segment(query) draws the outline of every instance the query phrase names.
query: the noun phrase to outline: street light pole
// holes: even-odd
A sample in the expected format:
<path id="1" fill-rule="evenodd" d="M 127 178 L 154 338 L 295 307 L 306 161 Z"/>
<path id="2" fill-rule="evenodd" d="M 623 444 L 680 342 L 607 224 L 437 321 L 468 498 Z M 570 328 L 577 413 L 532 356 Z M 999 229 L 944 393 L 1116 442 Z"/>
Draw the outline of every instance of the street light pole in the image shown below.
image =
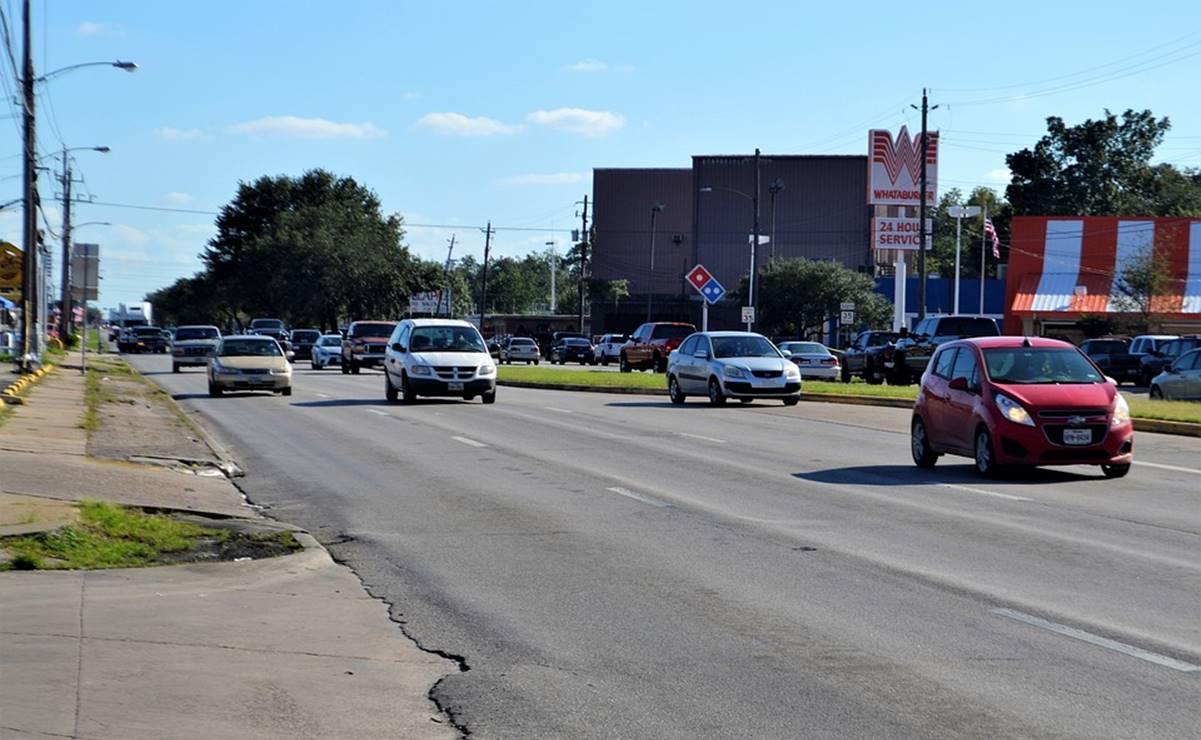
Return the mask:
<path id="1" fill-rule="evenodd" d="M 757 267 L 757 250 L 760 229 L 759 218 L 760 182 L 760 150 L 756 147 L 754 157 L 754 174 L 753 207 L 754 211 L 752 241 L 750 253 L 750 272 L 748 284 L 748 305 L 751 310 L 751 320 L 747 322 L 747 330 L 752 331 L 756 318 L 755 314 L 756 300 L 755 291 Z"/>
<path id="2" fill-rule="evenodd" d="M 72 225 L 71 220 L 71 209 L 72 197 L 71 193 L 72 179 L 69 152 L 73 151 L 88 150 L 104 153 L 110 152 L 110 148 L 106 146 L 68 148 L 64 146 L 62 153 L 62 162 L 63 168 L 60 182 L 63 188 L 63 210 L 62 263 L 60 294 L 59 338 L 65 343 L 71 329 L 72 319 L 72 297 L 70 287 L 70 258 Z"/>
<path id="3" fill-rule="evenodd" d="M 656 226 L 657 214 L 663 210 L 665 206 L 662 202 L 658 202 L 651 208 L 651 227 L 649 261 L 649 268 L 647 286 L 647 323 L 652 320 L 654 265 Z"/>
<path id="4" fill-rule="evenodd" d="M 782 178 L 776 178 L 769 187 L 771 206 L 770 261 L 774 262 L 776 255 L 776 195 L 784 189 L 784 182 Z"/>
<path id="5" fill-rule="evenodd" d="M 961 226 L 963 217 L 973 217 L 979 214 L 981 209 L 977 206 L 953 206 L 948 209 L 948 214 L 956 219 L 956 242 L 955 265 L 954 296 L 953 314 L 960 315 L 960 264 L 961 242 Z"/>
<path id="6" fill-rule="evenodd" d="M 23 237 L 24 241 L 22 315 L 22 344 L 20 362 L 23 370 L 28 372 L 33 369 L 35 345 L 34 335 L 37 330 L 36 302 L 37 274 L 36 181 L 37 177 L 36 158 L 34 76 L 31 45 L 31 21 L 30 0 L 23 0 L 23 76 L 22 83 L 24 138 L 23 198 L 24 206 Z"/>

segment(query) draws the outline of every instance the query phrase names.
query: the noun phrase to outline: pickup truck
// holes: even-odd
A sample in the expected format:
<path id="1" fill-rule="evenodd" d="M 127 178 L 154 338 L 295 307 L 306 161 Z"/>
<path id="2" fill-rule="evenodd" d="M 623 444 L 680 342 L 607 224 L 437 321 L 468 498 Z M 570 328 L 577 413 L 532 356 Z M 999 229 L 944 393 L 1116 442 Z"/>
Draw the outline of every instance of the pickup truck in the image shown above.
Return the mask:
<path id="1" fill-rule="evenodd" d="M 900 338 L 899 333 L 888 331 L 864 331 L 857 335 L 846 349 L 842 360 L 841 381 L 849 383 L 854 376 L 861 377 L 870 384 L 880 384 L 893 369 L 895 344 Z"/>
<path id="2" fill-rule="evenodd" d="M 1136 384 L 1141 380 L 1140 371 L 1140 357 L 1130 353 L 1130 340 L 1122 337 L 1107 337 L 1088 339 L 1081 343 L 1080 349 L 1093 360 L 1106 375 L 1115 379 L 1119 385 L 1124 382 Z"/>
<path id="3" fill-rule="evenodd" d="M 888 379 L 891 384 L 902 385 L 919 380 L 926 369 L 933 354 L 941 344 L 958 339 L 978 337 L 996 336 L 1000 334 L 997 324 L 994 320 L 986 317 L 962 316 L 933 316 L 920 321 L 911 334 L 898 340 L 894 353 L 894 366 Z"/>
<path id="4" fill-rule="evenodd" d="M 350 324 L 342 343 L 341 370 L 343 374 L 359 374 L 362 367 L 383 366 L 388 340 L 396 326 L 396 322 L 386 321 L 355 321 Z"/>
<path id="5" fill-rule="evenodd" d="M 628 342 L 621 348 L 619 356 L 619 368 L 621 372 L 629 372 L 633 369 L 649 369 L 655 372 L 665 372 L 669 355 L 675 349 L 690 335 L 696 332 L 695 326 L 689 323 L 675 322 L 652 322 L 641 325 L 631 336 Z"/>

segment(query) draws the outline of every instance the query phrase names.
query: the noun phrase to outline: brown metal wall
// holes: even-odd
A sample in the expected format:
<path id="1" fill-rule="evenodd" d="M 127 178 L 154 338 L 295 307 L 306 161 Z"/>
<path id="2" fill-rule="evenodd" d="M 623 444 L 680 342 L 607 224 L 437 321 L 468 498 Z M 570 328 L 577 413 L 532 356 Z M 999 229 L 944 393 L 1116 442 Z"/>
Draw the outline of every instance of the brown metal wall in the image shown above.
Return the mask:
<path id="1" fill-rule="evenodd" d="M 658 201 L 666 207 L 657 215 L 653 290 L 655 294 L 676 295 L 684 292 L 683 273 L 691 268 L 693 215 L 692 170 L 685 168 L 661 169 L 598 169 L 594 170 L 593 186 L 595 238 L 592 267 L 593 276 L 602 279 L 628 279 L 631 295 L 646 294 L 649 272 L 651 208 Z"/>

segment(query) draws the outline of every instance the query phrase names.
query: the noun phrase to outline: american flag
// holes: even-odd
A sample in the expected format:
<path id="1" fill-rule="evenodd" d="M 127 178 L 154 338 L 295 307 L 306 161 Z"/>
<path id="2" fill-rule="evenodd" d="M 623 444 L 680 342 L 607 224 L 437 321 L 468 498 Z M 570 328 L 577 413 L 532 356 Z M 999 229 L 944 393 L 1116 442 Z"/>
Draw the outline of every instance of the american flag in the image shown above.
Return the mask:
<path id="1" fill-rule="evenodd" d="M 984 221 L 984 235 L 991 240 L 993 259 L 1000 260 L 1000 250 L 999 252 L 1000 242 L 991 218 L 986 217 Z"/>

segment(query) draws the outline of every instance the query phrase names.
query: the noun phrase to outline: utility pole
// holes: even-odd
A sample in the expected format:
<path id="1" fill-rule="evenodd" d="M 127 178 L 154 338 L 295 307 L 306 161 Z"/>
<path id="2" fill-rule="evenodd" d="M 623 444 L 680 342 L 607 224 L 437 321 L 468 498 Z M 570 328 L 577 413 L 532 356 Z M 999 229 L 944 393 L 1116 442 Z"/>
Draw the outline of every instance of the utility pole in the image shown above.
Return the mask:
<path id="1" fill-rule="evenodd" d="M 479 328 L 482 336 L 484 329 L 484 323 L 486 314 L 487 290 L 487 282 L 488 268 L 490 253 L 490 240 L 493 233 L 493 229 L 489 220 L 485 231 L 486 237 L 482 270 L 482 278 Z"/>
<path id="2" fill-rule="evenodd" d="M 757 248 L 759 240 L 760 226 L 759 218 L 760 182 L 760 149 L 756 147 L 754 155 L 754 166 L 753 213 L 753 229 L 750 253 L 750 272 L 748 284 L 748 305 L 752 310 L 752 314 L 755 314 L 756 298 L 755 291 L 757 267 Z M 755 321 L 747 321 L 747 331 L 752 331 Z"/>
<path id="3" fill-rule="evenodd" d="M 545 243 L 550 249 L 550 311 L 552 314 L 556 313 L 557 307 L 557 288 L 556 284 L 558 264 L 557 254 L 553 251 L 556 243 L 553 239 Z"/>
<path id="4" fill-rule="evenodd" d="M 926 315 L 927 296 L 926 289 L 927 278 L 926 249 L 927 234 L 926 229 L 927 197 L 927 162 L 928 142 L 927 119 L 929 109 L 926 88 L 923 88 L 921 107 L 920 162 L 919 225 L 918 266 L 919 272 L 919 292 L 918 321 L 923 320 Z M 914 109 L 918 107 L 911 105 Z"/>
<path id="5" fill-rule="evenodd" d="M 583 200 L 580 259 L 578 282 L 578 330 L 583 334 L 584 332 L 586 270 L 588 263 L 589 234 L 588 227 L 588 197 L 586 194 Z"/>
<path id="6" fill-rule="evenodd" d="M 72 306 L 70 286 L 71 213 L 71 192 L 72 178 L 67 148 L 64 144 L 63 151 L 63 170 L 61 180 L 63 191 L 62 260 L 60 303 L 59 338 L 65 344 L 71 328 Z"/>
<path id="7" fill-rule="evenodd" d="M 31 45 L 31 19 L 30 0 L 23 0 L 23 77 L 22 81 L 24 137 L 24 185 L 23 190 L 24 212 L 23 235 L 24 241 L 22 315 L 22 355 L 20 361 L 24 372 L 30 372 L 38 358 L 33 357 L 38 344 L 34 335 L 38 331 L 37 302 L 38 273 L 37 258 L 38 243 L 36 182 L 37 178 L 35 124 L 34 72 Z"/>
<path id="8" fill-rule="evenodd" d="M 776 195 L 785 188 L 783 178 L 776 178 L 769 186 L 769 190 L 771 205 L 770 261 L 774 262 L 776 255 Z"/>
<path id="9" fill-rule="evenodd" d="M 451 291 L 450 273 L 453 261 L 452 258 L 456 235 L 452 233 L 449 243 L 448 254 L 444 269 L 444 289 L 442 293 L 439 297 L 439 302 L 436 308 L 435 315 L 441 315 L 443 293 L 446 297 L 447 303 L 447 315 L 452 316 L 454 312 Z"/>
<path id="10" fill-rule="evenodd" d="M 646 320 L 648 323 L 652 321 L 652 314 L 654 283 L 654 267 L 656 224 L 657 214 L 663 210 L 665 206 L 662 202 L 657 202 L 652 206 L 651 213 L 651 227 L 649 261 L 649 267 L 647 285 L 647 316 Z"/>

